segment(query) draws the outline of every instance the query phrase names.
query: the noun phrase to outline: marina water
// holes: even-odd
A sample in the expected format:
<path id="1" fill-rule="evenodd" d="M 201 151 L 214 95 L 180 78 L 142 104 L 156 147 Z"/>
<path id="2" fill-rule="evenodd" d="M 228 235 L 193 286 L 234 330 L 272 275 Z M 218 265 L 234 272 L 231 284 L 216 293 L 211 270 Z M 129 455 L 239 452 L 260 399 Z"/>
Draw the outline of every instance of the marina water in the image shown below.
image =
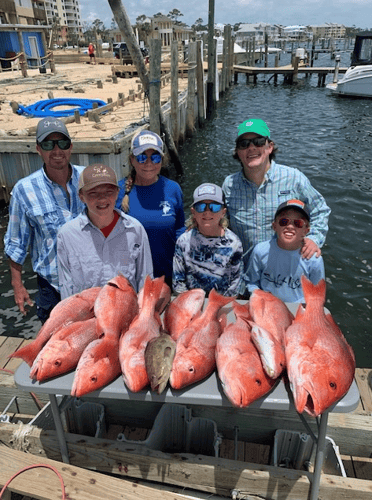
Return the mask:
<path id="1" fill-rule="evenodd" d="M 196 131 L 193 137 L 185 142 L 180 152 L 185 175 L 179 180 L 184 192 L 185 209 L 188 216 L 194 188 L 202 182 L 213 182 L 221 185 L 226 176 L 240 169 L 238 162 L 231 158 L 238 124 L 250 117 L 262 118 L 268 123 L 272 138 L 280 148 L 275 161 L 300 169 L 323 195 L 332 210 L 326 243 L 322 250 L 326 270 L 327 292 L 326 306 L 330 311 L 356 354 L 357 366 L 370 368 L 372 364 L 372 249 L 372 99 L 342 98 L 333 95 L 324 87 L 317 87 L 317 74 L 307 79 L 301 74 L 297 85 L 284 84 L 280 75 L 276 85 L 269 75 L 259 76 L 257 84 L 246 83 L 245 75 L 239 75 L 238 84 L 233 86 L 219 99 L 215 119 L 206 123 L 205 127 Z M 15 306 L 6 259 L 1 251 L 0 258 L 0 335 L 34 337 L 40 326 L 33 307 L 27 317 L 22 317 Z M 25 265 L 24 281 L 27 287 L 34 297 L 36 291 L 36 280 L 28 260 Z M 321 67 L 333 67 L 334 63 L 329 54 L 320 54 L 314 65 Z M 0 249 L 3 250 L 3 237 L 8 220 L 6 208 L 0 215 Z M 350 59 L 350 52 L 343 52 L 340 67 L 348 67 Z M 279 65 L 288 64 L 290 55 L 284 53 Z M 274 57 L 269 55 L 269 66 L 274 66 Z M 326 83 L 332 82 L 333 76 L 329 75 Z"/>

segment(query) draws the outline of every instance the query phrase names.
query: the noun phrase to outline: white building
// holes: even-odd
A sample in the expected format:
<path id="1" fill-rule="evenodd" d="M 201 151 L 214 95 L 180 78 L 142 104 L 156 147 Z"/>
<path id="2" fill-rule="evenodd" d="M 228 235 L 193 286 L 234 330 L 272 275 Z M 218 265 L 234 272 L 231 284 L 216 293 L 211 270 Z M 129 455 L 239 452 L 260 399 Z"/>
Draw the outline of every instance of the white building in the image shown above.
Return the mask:
<path id="1" fill-rule="evenodd" d="M 52 25 L 57 16 L 58 18 L 60 27 L 59 32 L 58 41 L 66 42 L 67 40 L 72 38 L 71 35 L 77 35 L 80 39 L 82 36 L 82 22 L 80 10 L 79 0 L 45 0 L 45 8 L 47 16 L 48 24 Z"/>
<path id="2" fill-rule="evenodd" d="M 260 45 L 264 44 L 265 40 L 266 33 L 271 41 L 275 41 L 279 39 L 280 35 L 281 28 L 279 26 L 266 23 L 247 23 L 245 24 L 241 24 L 238 31 L 236 33 L 236 41 L 239 45 L 243 45 L 245 41 L 255 40 L 256 45 Z"/>

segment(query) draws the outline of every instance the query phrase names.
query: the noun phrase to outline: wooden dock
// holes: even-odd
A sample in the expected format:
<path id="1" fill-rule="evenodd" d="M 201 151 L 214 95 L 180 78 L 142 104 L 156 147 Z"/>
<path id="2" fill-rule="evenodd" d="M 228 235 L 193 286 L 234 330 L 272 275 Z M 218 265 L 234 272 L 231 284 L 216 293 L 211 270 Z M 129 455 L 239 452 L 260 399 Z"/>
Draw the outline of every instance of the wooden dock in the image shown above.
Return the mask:
<path id="1" fill-rule="evenodd" d="M 218 457 L 180 453 L 164 453 L 138 445 L 138 440 L 145 440 L 151 428 L 151 418 L 136 418 L 144 402 L 133 403 L 124 417 L 114 417 L 124 412 L 123 408 L 107 407 L 107 431 L 101 439 L 67 432 L 66 437 L 70 454 L 70 465 L 62 463 L 56 431 L 26 425 L 48 401 L 45 394 L 28 394 L 15 387 L 13 374 L 22 361 L 8 358 L 10 353 L 31 341 L 14 337 L 0 336 L 0 490 L 6 481 L 21 468 L 34 464 L 52 465 L 61 473 L 68 495 L 76 500 L 150 499 L 184 499 L 183 490 L 191 487 L 200 492 L 191 498 L 206 498 L 205 494 L 231 497 L 232 489 L 246 494 L 235 498 L 278 500 L 307 500 L 311 475 L 307 472 L 270 466 L 273 431 L 280 429 L 305 432 L 296 413 L 275 411 L 258 412 L 214 407 L 192 406 L 193 415 L 213 419 L 222 437 Z M 319 497 L 323 500 L 367 500 L 372 498 L 372 369 L 357 369 L 355 378 L 360 392 L 359 407 L 351 414 L 330 413 L 327 436 L 333 439 L 338 446 L 347 477 L 322 474 Z M 60 490 L 58 478 L 49 470 L 38 469 L 19 476 L 8 488 L 30 500 L 37 490 L 36 499 L 56 500 Z M 232 434 L 231 425 L 241 428 L 238 442 Z M 119 432 L 125 435 L 127 442 L 120 442 L 115 439 Z M 313 432 L 317 433 L 315 419 L 311 419 Z M 132 446 L 127 440 L 137 441 Z M 17 437 L 23 433 L 23 440 Z"/>
<path id="2" fill-rule="evenodd" d="M 285 82 L 294 83 L 299 75 L 304 75 L 307 77 L 314 75 L 318 75 L 318 86 L 325 86 L 325 79 L 328 74 L 335 74 L 335 68 L 327 67 L 320 67 L 298 66 L 297 68 L 291 65 L 282 66 L 267 68 L 269 67 L 258 67 L 234 65 L 233 67 L 234 79 L 237 80 L 238 74 L 246 74 L 248 84 L 250 78 L 251 76 L 256 84 L 258 75 L 270 75 L 274 78 L 274 82 L 276 82 L 279 75 L 283 76 Z M 348 68 L 343 67 L 338 69 L 338 74 L 344 74 Z"/>

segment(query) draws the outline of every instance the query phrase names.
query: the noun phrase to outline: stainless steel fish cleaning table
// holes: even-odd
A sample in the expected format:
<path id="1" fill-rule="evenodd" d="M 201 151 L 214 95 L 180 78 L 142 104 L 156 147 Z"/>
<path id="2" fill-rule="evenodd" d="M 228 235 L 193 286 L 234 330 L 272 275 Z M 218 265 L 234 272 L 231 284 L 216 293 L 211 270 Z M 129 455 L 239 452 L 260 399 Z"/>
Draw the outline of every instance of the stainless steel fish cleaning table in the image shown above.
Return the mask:
<path id="1" fill-rule="evenodd" d="M 128 390 L 124 383 L 123 378 L 119 377 L 109 385 L 95 392 L 89 393 L 89 399 L 97 399 L 97 403 L 107 399 L 154 402 L 159 403 L 172 403 L 188 405 L 206 405 L 232 407 L 224 392 L 215 370 L 207 379 L 181 390 L 173 390 L 168 386 L 160 396 L 149 389 L 134 393 Z M 14 377 L 17 387 L 27 392 L 44 393 L 49 395 L 55 425 L 61 450 L 62 460 L 68 464 L 69 456 L 56 395 L 70 396 L 71 389 L 75 371 L 51 380 L 41 383 L 30 379 L 30 368 L 24 361 L 16 372 Z M 354 380 L 347 394 L 339 401 L 321 415 L 318 430 L 314 469 L 309 500 L 317 500 L 319 491 L 321 473 L 324 457 L 328 416 L 330 412 L 348 413 L 353 411 L 358 405 L 360 396 L 355 380 Z M 281 380 L 270 392 L 250 405 L 248 409 L 276 410 L 295 411 L 291 392 Z M 229 311 L 228 320 L 234 321 L 235 317 L 233 313 Z M 293 313 L 295 304 L 287 304 Z"/>

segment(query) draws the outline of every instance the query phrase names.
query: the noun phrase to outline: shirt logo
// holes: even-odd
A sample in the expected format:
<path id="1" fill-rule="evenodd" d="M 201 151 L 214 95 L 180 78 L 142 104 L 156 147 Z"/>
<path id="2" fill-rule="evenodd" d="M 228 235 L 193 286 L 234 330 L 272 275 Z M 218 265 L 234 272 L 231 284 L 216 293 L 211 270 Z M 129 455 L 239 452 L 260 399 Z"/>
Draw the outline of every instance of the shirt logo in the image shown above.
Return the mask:
<path id="1" fill-rule="evenodd" d="M 163 201 L 158 205 L 161 207 L 162 207 L 163 212 L 162 216 L 169 216 L 172 214 L 170 213 L 169 213 L 171 209 L 171 206 L 169 202 L 167 201 Z"/>

